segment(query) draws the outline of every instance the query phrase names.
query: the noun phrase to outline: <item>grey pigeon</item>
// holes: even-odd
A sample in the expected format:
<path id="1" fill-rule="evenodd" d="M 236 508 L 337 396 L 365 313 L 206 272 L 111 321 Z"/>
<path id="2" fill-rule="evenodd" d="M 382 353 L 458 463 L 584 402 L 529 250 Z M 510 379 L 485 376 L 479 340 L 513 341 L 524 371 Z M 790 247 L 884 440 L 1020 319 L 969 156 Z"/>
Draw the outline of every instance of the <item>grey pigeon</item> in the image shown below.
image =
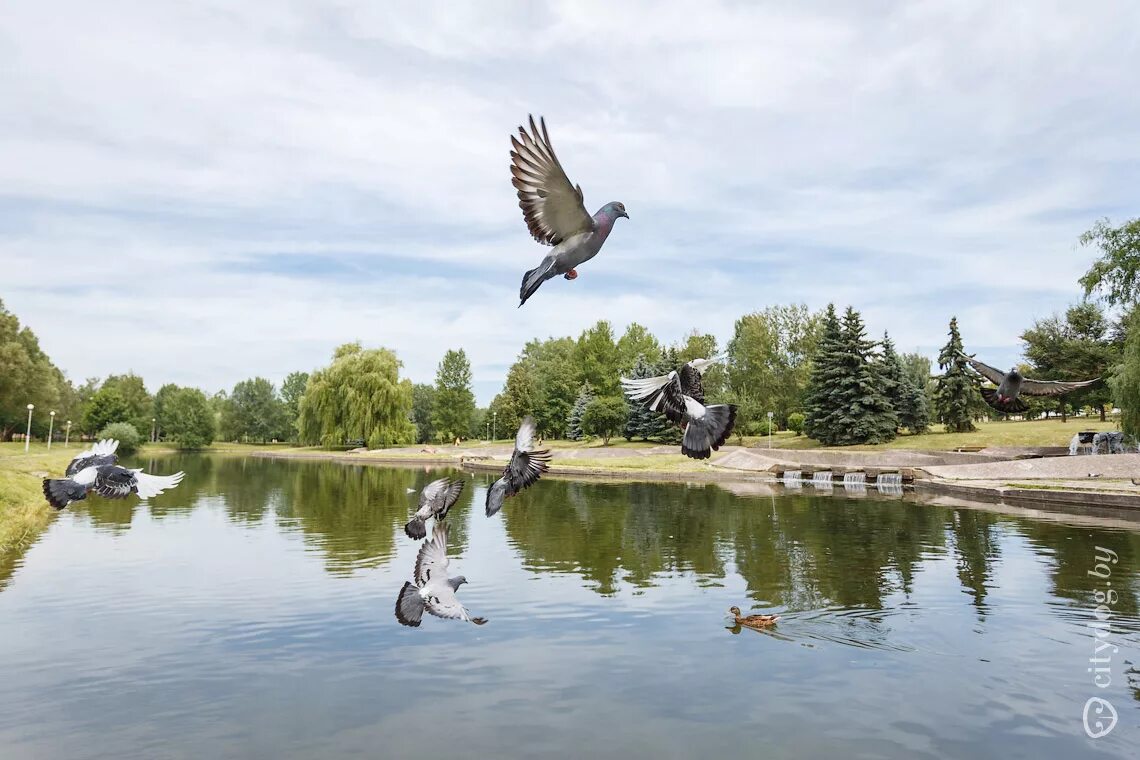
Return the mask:
<path id="1" fill-rule="evenodd" d="M 550 454 L 549 449 L 535 450 L 534 445 L 536 426 L 533 417 L 527 416 L 522 422 L 517 432 L 514 450 L 510 461 L 504 470 L 502 476 L 488 489 L 486 503 L 486 516 L 491 517 L 501 509 L 506 498 L 512 497 L 536 482 L 549 468 Z"/>
<path id="2" fill-rule="evenodd" d="M 42 489 L 46 499 L 57 511 L 66 508 L 70 503 L 86 499 L 88 493 L 93 492 L 105 498 L 120 499 L 136 493 L 140 498 L 150 498 L 178 485 L 184 476 L 183 471 L 165 477 L 146 474 L 140 469 L 129 469 L 117 465 L 117 440 L 105 439 L 94 444 L 92 448 L 77 455 L 65 470 L 66 477 L 61 479 L 43 479 Z"/>
<path id="3" fill-rule="evenodd" d="M 456 503 L 465 485 L 465 481 L 458 479 L 453 481 L 445 477 L 433 481 L 422 489 L 419 499 L 418 508 L 411 519 L 405 526 L 405 532 L 412 539 L 419 540 L 426 536 L 425 522 L 434 515 L 437 521 L 443 520 L 452 506 Z"/>
<path id="4" fill-rule="evenodd" d="M 684 429 L 681 452 L 693 459 L 706 459 L 726 441 L 731 433 L 735 422 L 736 405 L 726 404 L 706 406 L 701 375 L 714 362 L 707 359 L 695 359 L 666 375 L 641 379 L 620 378 L 625 394 L 633 401 L 640 401 L 651 410 L 663 413 L 670 421 L 681 424 Z"/>
<path id="5" fill-rule="evenodd" d="M 1023 377 L 1016 367 L 1006 373 L 969 356 L 965 356 L 966 360 L 976 372 L 997 386 L 993 388 L 984 387 L 979 390 L 987 404 L 996 410 L 1005 413 L 1022 413 L 1028 410 L 1028 406 L 1019 396 L 1053 397 L 1063 395 L 1072 391 L 1092 385 L 1099 382 L 1099 378 L 1087 381 L 1074 382 L 1034 380 Z"/>
<path id="6" fill-rule="evenodd" d="M 618 217 L 629 218 L 622 202 L 609 202 L 591 216 L 585 210 L 581 187 L 571 183 L 556 156 L 542 117 L 537 128 L 531 115 L 529 119 L 530 132 L 520 125 L 518 137 L 512 136 L 511 167 L 512 179 L 529 231 L 537 242 L 555 247 L 536 268 L 524 273 L 520 289 L 520 307 L 534 294 L 544 281 L 562 274 L 568 281 L 578 278 L 576 267 L 594 257 L 600 250 Z"/>
<path id="7" fill-rule="evenodd" d="M 434 525 L 432 538 L 421 545 L 416 561 L 414 578 L 415 583 L 405 582 L 399 593 L 395 607 L 396 619 L 405 626 L 419 627 L 425 609 L 429 614 L 448 619 L 457 619 L 481 625 L 487 621 L 483 618 L 473 616 L 459 603 L 456 593 L 461 585 L 467 582 L 465 576 L 448 577 L 447 538 L 448 529 L 446 522 L 438 521 Z"/>

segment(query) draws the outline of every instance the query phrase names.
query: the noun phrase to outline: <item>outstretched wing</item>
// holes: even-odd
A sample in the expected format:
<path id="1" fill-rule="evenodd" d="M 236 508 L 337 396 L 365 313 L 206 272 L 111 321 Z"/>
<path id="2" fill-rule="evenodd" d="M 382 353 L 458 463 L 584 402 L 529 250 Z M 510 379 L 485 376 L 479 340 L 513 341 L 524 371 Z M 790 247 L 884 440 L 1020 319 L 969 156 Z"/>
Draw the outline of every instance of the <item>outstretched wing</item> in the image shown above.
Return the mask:
<path id="1" fill-rule="evenodd" d="M 509 482 L 511 496 L 528 487 L 538 480 L 548 469 L 551 456 L 549 449 L 537 450 L 533 449 L 536 426 L 534 418 L 528 415 L 523 421 L 516 436 L 515 448 L 510 462 L 504 472 Z"/>
<path id="2" fill-rule="evenodd" d="M 446 523 L 437 521 L 434 526 L 432 538 L 422 544 L 417 557 L 414 576 L 418 586 L 422 587 L 434 581 L 444 584 L 447 577 L 446 571 L 448 564 L 446 552 L 448 529 Z"/>
<path id="3" fill-rule="evenodd" d="M 969 357 L 965 357 L 967 361 L 975 371 L 996 385 L 1000 385 L 1004 380 L 1006 373 L 999 370 L 978 360 Z"/>
<path id="4" fill-rule="evenodd" d="M 431 482 L 422 489 L 419 498 L 418 505 L 420 509 L 428 505 L 435 505 L 446 492 L 450 483 L 450 478 L 444 477 Z"/>
<path id="5" fill-rule="evenodd" d="M 670 421 L 679 422 L 685 419 L 685 395 L 677 372 L 673 371 L 666 375 L 656 377 L 633 379 L 621 377 L 621 384 L 626 394 L 631 400 L 640 401 L 649 409 L 663 413 Z"/>
<path id="6" fill-rule="evenodd" d="M 519 126 L 519 137 L 512 136 L 511 166 L 512 182 L 516 189 L 527 226 L 534 239 L 543 244 L 556 245 L 576 234 L 592 230 L 595 223 L 584 207 L 581 188 L 571 183 L 554 153 L 543 119 L 540 118 L 541 132 L 530 115 L 529 119 L 530 133 L 523 127 Z"/>
<path id="7" fill-rule="evenodd" d="M 65 473 L 66 477 L 71 477 L 87 467 L 102 465 L 114 465 L 117 461 L 115 453 L 120 443 L 114 439 L 104 439 L 93 444 L 91 448 L 76 455 L 66 468 Z"/>
<path id="8" fill-rule="evenodd" d="M 1037 396 L 1056 396 L 1065 394 L 1075 390 L 1089 386 L 1099 382 L 1100 378 L 1088 381 L 1047 381 L 1026 379 L 1021 382 L 1020 393 L 1024 395 Z"/>
<path id="9" fill-rule="evenodd" d="M 480 625 L 487 621 L 482 618 L 472 617 L 466 608 L 459 602 L 456 594 L 449 584 L 444 583 L 433 587 L 425 600 L 425 609 L 431 614 L 438 617 L 448 619 L 456 619 L 475 623 Z"/>

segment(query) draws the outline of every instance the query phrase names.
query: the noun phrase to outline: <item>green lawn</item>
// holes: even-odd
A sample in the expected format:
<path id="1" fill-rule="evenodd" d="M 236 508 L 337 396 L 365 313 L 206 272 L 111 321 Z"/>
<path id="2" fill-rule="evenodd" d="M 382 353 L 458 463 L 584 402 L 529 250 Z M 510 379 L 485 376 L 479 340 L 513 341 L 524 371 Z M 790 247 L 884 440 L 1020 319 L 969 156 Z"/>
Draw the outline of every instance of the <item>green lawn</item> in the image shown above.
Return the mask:
<path id="1" fill-rule="evenodd" d="M 47 503 L 42 492 L 42 478 L 51 473 L 62 473 L 70 459 L 79 449 L 76 444 L 67 449 L 55 444 L 49 453 L 44 444 L 33 444 L 29 453 L 25 455 L 23 444 L 0 443 L 0 583 L 8 576 L 13 562 L 23 549 L 38 537 L 54 516 L 54 511 Z"/>

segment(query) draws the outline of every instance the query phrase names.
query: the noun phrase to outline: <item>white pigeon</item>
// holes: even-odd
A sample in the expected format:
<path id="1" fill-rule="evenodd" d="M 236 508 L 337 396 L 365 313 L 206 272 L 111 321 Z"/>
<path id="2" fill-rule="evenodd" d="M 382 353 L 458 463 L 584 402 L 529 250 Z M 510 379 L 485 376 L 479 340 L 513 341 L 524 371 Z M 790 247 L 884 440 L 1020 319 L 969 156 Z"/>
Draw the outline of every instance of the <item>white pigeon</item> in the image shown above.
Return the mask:
<path id="1" fill-rule="evenodd" d="M 435 616 L 447 619 L 456 619 L 481 625 L 487 621 L 483 618 L 471 616 L 466 608 L 458 601 L 456 593 L 461 584 L 468 582 L 464 576 L 448 577 L 447 539 L 448 531 L 446 522 L 438 521 L 434 525 L 432 538 L 421 545 L 416 562 L 414 579 L 416 583 L 405 582 L 398 596 L 395 607 L 395 615 L 400 623 L 407 626 L 419 627 L 424 610 Z"/>

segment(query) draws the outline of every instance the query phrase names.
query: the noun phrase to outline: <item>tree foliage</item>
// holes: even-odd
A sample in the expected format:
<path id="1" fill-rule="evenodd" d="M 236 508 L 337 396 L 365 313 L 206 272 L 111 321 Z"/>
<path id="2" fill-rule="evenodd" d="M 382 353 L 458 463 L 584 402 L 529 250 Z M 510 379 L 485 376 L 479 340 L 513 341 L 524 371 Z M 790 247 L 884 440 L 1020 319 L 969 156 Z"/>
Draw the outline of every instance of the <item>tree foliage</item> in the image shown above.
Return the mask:
<path id="1" fill-rule="evenodd" d="M 811 313 L 804 304 L 771 307 L 746 315 L 736 321 L 733 337 L 727 345 L 727 378 L 731 398 L 738 405 L 737 426 L 765 418 L 768 411 L 774 412 L 776 421 L 786 425 L 789 414 L 802 407 L 811 372 L 811 358 L 818 344 L 822 320 L 820 315 Z"/>
<path id="2" fill-rule="evenodd" d="M 840 372 L 838 385 L 833 396 L 835 406 L 832 413 L 833 427 L 830 434 L 832 445 L 845 445 L 886 442 L 897 436 L 898 421 L 894 407 L 884 391 L 884 379 L 873 355 L 875 343 L 867 339 L 861 315 L 849 305 L 842 320 L 838 365 Z"/>
<path id="3" fill-rule="evenodd" d="M 1082 302 L 1068 308 L 1063 318 L 1057 314 L 1035 321 L 1033 326 L 1022 333 L 1021 338 L 1025 345 L 1024 353 L 1030 364 L 1030 376 L 1038 379 L 1055 380 L 1086 380 L 1104 376 L 1120 361 L 1123 347 L 1110 330 L 1111 326 L 1101 307 L 1093 302 Z M 1099 409 L 1103 421 L 1107 407 L 1113 403 L 1112 388 L 1103 383 L 1068 394 L 1059 401 L 1069 403 L 1078 408 L 1088 406 Z M 1058 401 L 1049 400 L 1044 403 L 1051 407 L 1056 405 Z"/>
<path id="4" fill-rule="evenodd" d="M 976 381 L 963 355 L 963 346 L 956 318 L 950 320 L 948 342 L 941 350 L 938 361 L 943 374 L 937 379 L 937 388 L 935 396 L 935 403 L 938 421 L 945 425 L 947 432 L 973 432 L 976 428 L 973 422 L 974 412 L 981 400 Z"/>
<path id="5" fill-rule="evenodd" d="M 634 369 L 640 357 L 651 365 L 659 361 L 661 357 L 661 345 L 648 329 L 637 323 L 631 323 L 617 343 L 618 369 L 620 373 L 628 375 Z"/>
<path id="6" fill-rule="evenodd" d="M 416 443 L 427 443 L 436 440 L 435 431 L 432 419 L 436 389 L 434 385 L 418 383 L 413 386 L 412 420 L 416 429 Z"/>
<path id="7" fill-rule="evenodd" d="M 603 396 L 594 398 L 587 403 L 581 415 L 581 430 L 588 435 L 601 437 L 604 445 L 608 445 L 611 437 L 620 433 L 626 421 L 626 403 L 620 396 Z"/>
<path id="8" fill-rule="evenodd" d="M 366 350 L 357 342 L 337 347 L 330 365 L 314 372 L 310 377 L 300 404 L 300 428 L 302 442 L 327 446 L 342 446 L 346 440 L 362 439 L 372 448 L 410 443 L 415 440 L 416 430 L 410 419 L 413 392 L 411 380 L 399 378 L 401 365 L 394 352 L 383 348 Z"/>
<path id="9" fill-rule="evenodd" d="M 567 438 L 575 441 L 580 440 L 587 435 L 582 423 L 582 418 L 585 410 L 591 401 L 595 398 L 595 393 L 588 382 L 582 385 L 568 417 L 566 428 L 567 432 Z"/>
<path id="10" fill-rule="evenodd" d="M 96 439 L 113 439 L 118 441 L 117 454 L 123 456 L 135 453 L 142 444 L 142 437 L 138 430 L 131 424 L 127 422 L 114 422 L 98 429 Z"/>
<path id="11" fill-rule="evenodd" d="M 209 400 L 200 389 L 174 386 L 166 394 L 163 401 L 160 422 L 166 439 L 174 442 L 182 449 L 197 449 L 207 447 L 213 442 L 216 430 L 214 416 Z M 160 392 L 173 386 L 164 386 Z"/>
<path id="12" fill-rule="evenodd" d="M 286 376 L 281 387 L 280 396 L 285 408 L 285 414 L 287 422 L 288 433 L 287 438 L 294 441 L 298 439 L 298 426 L 300 401 L 303 395 L 310 374 L 302 371 L 295 371 Z"/>
<path id="13" fill-rule="evenodd" d="M 1121 422 L 1123 431 L 1135 440 L 1140 438 L 1140 309 L 1133 309 L 1129 316 L 1123 352 L 1122 361 L 1115 368 L 1110 381 L 1117 402 L 1122 412 Z"/>
<path id="14" fill-rule="evenodd" d="M 62 399 L 70 390 L 70 384 L 40 348 L 38 340 L 30 328 L 21 326 L 17 317 L 8 311 L 0 300 L 0 439 L 7 439 L 12 432 L 24 432 L 28 417 L 27 403 L 33 404 L 36 412 L 33 416 L 33 435 L 41 435 L 47 432 L 49 413 L 53 408 L 70 417 L 75 411 L 58 409 Z"/>
<path id="15" fill-rule="evenodd" d="M 125 374 L 108 376 L 102 383 L 101 390 L 117 392 L 123 399 L 127 407 L 127 415 L 123 420 L 131 423 L 141 435 L 149 436 L 155 416 L 152 398 L 146 389 L 143 379 L 131 371 Z"/>
<path id="16" fill-rule="evenodd" d="M 883 379 L 883 389 L 895 410 L 899 426 L 907 428 L 912 434 L 926 433 L 929 426 L 929 410 L 927 406 L 924 377 L 921 386 L 903 363 L 903 359 L 896 352 L 893 344 L 888 335 L 884 333 L 881 358 L 881 372 Z M 929 367 L 929 359 L 925 365 Z"/>
<path id="17" fill-rule="evenodd" d="M 86 406 L 83 423 L 83 430 L 94 432 L 101 430 L 110 424 L 120 422 L 128 423 L 132 416 L 130 406 L 119 391 L 114 388 L 103 387 L 92 396 Z M 138 428 L 132 425 L 137 432 Z"/>
<path id="18" fill-rule="evenodd" d="M 257 377 L 237 383 L 227 401 L 223 411 L 221 427 L 226 438 L 230 440 L 256 441 L 261 442 L 288 437 L 289 429 L 286 406 L 278 396 L 272 383 L 264 378 Z"/>
<path id="19" fill-rule="evenodd" d="M 587 382 L 601 395 L 617 395 L 620 391 L 619 383 L 620 379 L 618 348 L 614 341 L 612 328 L 609 322 L 602 320 L 582 333 L 577 342 L 574 358 L 578 382 Z"/>
<path id="20" fill-rule="evenodd" d="M 837 403 L 834 396 L 841 374 L 839 358 L 841 335 L 840 324 L 833 304 L 829 304 L 822 319 L 820 335 L 812 362 L 805 399 L 805 413 L 804 432 L 810 437 L 825 442 L 832 438 L 834 426 L 833 417 Z"/>
<path id="21" fill-rule="evenodd" d="M 450 441 L 467 435 L 471 424 L 471 420 L 475 407 L 474 395 L 471 389 L 471 367 L 464 349 L 446 351 L 437 369 L 434 400 L 432 410 L 432 424 L 435 436 L 441 440 Z"/>
<path id="22" fill-rule="evenodd" d="M 657 435 L 662 426 L 662 421 L 668 422 L 661 413 L 648 409 L 644 403 L 625 398 L 627 410 L 623 435 L 628 440 L 637 439 L 646 440 Z M 641 379 L 653 377 L 659 374 L 657 367 L 650 363 L 644 355 L 639 355 L 632 369 L 626 376 L 635 379 Z"/>
<path id="23" fill-rule="evenodd" d="M 1117 227 L 1112 226 L 1110 220 L 1106 218 L 1100 220 L 1080 237 L 1080 243 L 1087 247 L 1091 246 L 1100 250 L 1103 254 L 1080 280 L 1087 297 L 1095 291 L 1101 291 L 1110 305 L 1129 305 L 1140 301 L 1140 218 L 1130 220 Z"/>

